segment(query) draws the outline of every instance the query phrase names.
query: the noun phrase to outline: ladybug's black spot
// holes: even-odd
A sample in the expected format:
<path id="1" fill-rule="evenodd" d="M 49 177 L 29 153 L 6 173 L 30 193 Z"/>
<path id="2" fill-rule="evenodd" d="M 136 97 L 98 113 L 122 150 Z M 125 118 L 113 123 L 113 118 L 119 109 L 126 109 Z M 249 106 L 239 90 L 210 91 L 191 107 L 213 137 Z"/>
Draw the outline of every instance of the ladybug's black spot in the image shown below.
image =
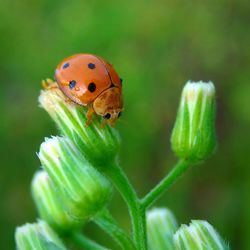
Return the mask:
<path id="1" fill-rule="evenodd" d="M 68 68 L 70 64 L 68 62 L 63 65 L 63 69 L 64 69 Z"/>
<path id="2" fill-rule="evenodd" d="M 69 88 L 72 89 L 76 86 L 76 81 L 75 80 L 71 80 L 69 83 Z"/>
<path id="3" fill-rule="evenodd" d="M 110 86 L 111 87 L 115 87 L 115 86 L 112 82 Z"/>
<path id="4" fill-rule="evenodd" d="M 91 63 L 89 63 L 88 66 L 89 69 L 94 69 L 95 68 L 95 64 Z"/>
<path id="5" fill-rule="evenodd" d="M 109 113 L 106 114 L 102 117 L 105 119 L 110 119 L 111 118 L 111 114 Z"/>
<path id="6" fill-rule="evenodd" d="M 96 90 L 96 86 L 95 83 L 91 82 L 90 84 L 89 82 L 88 89 L 90 92 L 94 92 Z"/>

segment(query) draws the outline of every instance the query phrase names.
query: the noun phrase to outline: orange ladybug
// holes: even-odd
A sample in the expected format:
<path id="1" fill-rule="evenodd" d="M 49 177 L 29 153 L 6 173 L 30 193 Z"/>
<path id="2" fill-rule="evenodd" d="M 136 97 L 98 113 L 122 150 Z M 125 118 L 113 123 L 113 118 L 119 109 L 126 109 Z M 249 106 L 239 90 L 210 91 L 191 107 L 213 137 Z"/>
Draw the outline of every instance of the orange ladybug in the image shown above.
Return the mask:
<path id="1" fill-rule="evenodd" d="M 122 80 L 118 75 L 112 65 L 110 64 L 102 58 L 91 54 L 78 54 L 65 58 L 57 67 L 55 73 L 55 78 L 58 85 L 62 92 L 71 100 L 79 105 L 88 106 L 87 119 L 87 124 L 90 123 L 93 113 L 100 115 L 105 119 L 104 123 L 108 123 L 113 126 L 118 117 L 120 116 L 123 109 L 122 92 Z"/>

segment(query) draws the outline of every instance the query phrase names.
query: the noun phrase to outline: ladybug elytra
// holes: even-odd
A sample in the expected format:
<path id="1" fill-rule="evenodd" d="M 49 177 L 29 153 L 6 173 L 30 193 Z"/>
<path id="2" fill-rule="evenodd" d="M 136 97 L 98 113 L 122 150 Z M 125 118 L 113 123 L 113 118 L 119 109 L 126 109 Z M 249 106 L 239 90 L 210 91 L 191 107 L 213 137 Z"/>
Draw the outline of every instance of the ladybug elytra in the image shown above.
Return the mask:
<path id="1" fill-rule="evenodd" d="M 116 120 L 121 114 L 123 108 L 122 93 L 122 81 L 111 64 L 99 57 L 91 54 L 77 54 L 64 59 L 56 68 L 55 77 L 57 83 L 62 92 L 71 100 L 76 103 L 88 107 L 87 118 L 87 124 L 89 124 L 94 113 L 103 117 L 107 123 L 114 125 Z"/>

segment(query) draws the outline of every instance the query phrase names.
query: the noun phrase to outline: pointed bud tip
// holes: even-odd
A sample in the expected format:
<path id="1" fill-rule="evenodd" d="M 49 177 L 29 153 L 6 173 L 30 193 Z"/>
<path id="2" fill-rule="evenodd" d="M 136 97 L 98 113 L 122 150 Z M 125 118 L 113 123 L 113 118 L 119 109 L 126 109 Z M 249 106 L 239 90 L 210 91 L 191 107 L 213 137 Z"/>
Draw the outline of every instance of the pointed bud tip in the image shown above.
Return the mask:
<path id="1" fill-rule="evenodd" d="M 36 185 L 38 183 L 47 183 L 48 181 L 48 177 L 47 173 L 43 170 L 38 170 L 35 174 L 32 180 L 32 186 Z"/>
<path id="2" fill-rule="evenodd" d="M 41 143 L 39 152 L 37 154 L 40 160 L 47 158 L 46 155 L 47 154 L 51 157 L 59 164 L 61 148 L 64 145 L 62 144 L 66 144 L 70 143 L 69 139 L 57 136 L 54 136 L 50 137 L 46 137 L 44 141 L 44 142 Z"/>
<path id="3" fill-rule="evenodd" d="M 60 90 L 58 89 L 44 89 L 43 91 L 42 89 L 38 98 L 38 100 L 39 106 L 43 108 L 50 113 L 52 111 L 54 111 L 55 105 L 57 101 L 60 101 L 64 99 L 64 98 Z"/>
<path id="4" fill-rule="evenodd" d="M 181 250 L 184 249 L 197 249 L 201 247 L 202 246 L 206 246 L 206 249 L 224 250 L 228 250 L 229 248 L 227 244 L 226 244 L 218 233 L 213 227 L 213 226 L 206 221 L 202 220 L 192 220 L 190 224 L 188 225 L 182 225 L 174 235 L 174 240 L 176 248 Z"/>
<path id="5" fill-rule="evenodd" d="M 32 249 L 55 249 L 66 250 L 66 249 L 62 242 L 57 235 L 49 226 L 46 222 L 40 220 L 36 223 L 32 223 L 34 224 L 27 223 L 23 225 L 16 228 L 15 233 L 15 238 L 17 249 L 21 250 Z"/>
<path id="6" fill-rule="evenodd" d="M 56 83 L 57 82 L 52 82 L 53 86 L 51 87 L 46 87 L 40 91 L 40 94 L 38 98 L 38 102 L 40 106 L 46 109 L 45 107 L 55 107 L 53 106 L 57 103 L 55 102 L 66 101 L 67 99 L 67 98 L 63 93 L 58 87 Z"/>
<path id="7" fill-rule="evenodd" d="M 162 218 L 163 220 L 170 219 L 177 225 L 174 215 L 171 210 L 170 210 L 166 208 L 154 208 L 150 210 L 147 213 L 147 221 L 154 221 L 158 219 Z"/>
<path id="8" fill-rule="evenodd" d="M 43 141 L 40 147 L 42 147 L 40 148 L 50 153 L 54 152 L 55 151 L 59 151 L 60 147 L 60 143 L 67 142 L 68 140 L 67 138 L 63 138 L 58 136 L 53 136 L 49 137 L 45 137 L 44 142 Z"/>
<path id="9" fill-rule="evenodd" d="M 209 81 L 208 82 L 198 81 L 199 82 L 188 81 L 184 87 L 183 91 L 184 95 L 187 95 L 191 97 L 197 95 L 197 93 L 201 92 L 206 95 L 214 95 L 215 93 L 215 88 L 213 82 Z"/>
<path id="10" fill-rule="evenodd" d="M 176 219 L 172 212 L 169 209 L 165 208 L 153 208 L 147 212 L 147 231 L 149 247 L 150 249 L 167 250 L 171 250 L 174 248 L 173 245 L 173 235 L 177 229 L 178 227 Z"/>

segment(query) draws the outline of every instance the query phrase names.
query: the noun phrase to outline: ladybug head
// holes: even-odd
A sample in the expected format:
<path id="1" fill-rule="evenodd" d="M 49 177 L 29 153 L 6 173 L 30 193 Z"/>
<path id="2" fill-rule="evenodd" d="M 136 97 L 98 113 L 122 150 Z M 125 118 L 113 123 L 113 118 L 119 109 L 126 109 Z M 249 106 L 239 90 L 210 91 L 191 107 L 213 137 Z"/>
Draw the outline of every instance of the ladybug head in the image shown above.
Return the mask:
<path id="1" fill-rule="evenodd" d="M 105 119 L 106 119 L 108 123 L 112 125 L 117 119 L 117 118 L 121 116 L 121 114 L 123 107 L 121 92 L 120 88 L 116 87 L 111 87 L 103 92 L 94 100 L 93 105 L 94 111 L 99 115 L 100 115 Z"/>

